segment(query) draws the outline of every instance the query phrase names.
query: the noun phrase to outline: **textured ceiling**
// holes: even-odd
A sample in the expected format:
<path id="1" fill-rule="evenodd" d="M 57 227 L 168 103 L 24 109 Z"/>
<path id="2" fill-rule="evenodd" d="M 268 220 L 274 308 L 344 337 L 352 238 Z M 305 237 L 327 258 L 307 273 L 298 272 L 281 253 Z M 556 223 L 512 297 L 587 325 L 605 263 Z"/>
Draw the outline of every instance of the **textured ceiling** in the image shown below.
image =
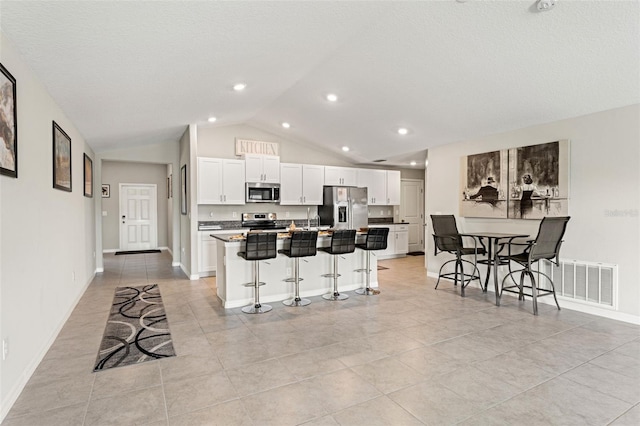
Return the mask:
<path id="1" fill-rule="evenodd" d="M 246 123 L 292 140 L 321 145 L 343 156 L 341 145 L 353 148 L 346 156 L 358 164 L 386 158 L 389 164 L 406 164 L 411 158 L 420 161 L 429 147 L 614 108 L 640 102 L 640 5 L 639 1 L 558 1 L 553 11 L 537 12 L 534 1 L 314 2 L 90 1 L 4 1 L 0 2 L 0 27 L 95 151 L 178 139 L 189 122 L 204 125 L 211 114 L 219 118 L 215 126 Z M 245 91 L 237 94 L 230 87 L 241 80 L 248 85 Z M 323 97 L 332 91 L 340 97 L 337 103 L 328 103 Z M 400 137 L 395 129 L 407 126 L 410 134 Z M 279 126 L 284 120 L 293 125 L 288 131 Z"/>

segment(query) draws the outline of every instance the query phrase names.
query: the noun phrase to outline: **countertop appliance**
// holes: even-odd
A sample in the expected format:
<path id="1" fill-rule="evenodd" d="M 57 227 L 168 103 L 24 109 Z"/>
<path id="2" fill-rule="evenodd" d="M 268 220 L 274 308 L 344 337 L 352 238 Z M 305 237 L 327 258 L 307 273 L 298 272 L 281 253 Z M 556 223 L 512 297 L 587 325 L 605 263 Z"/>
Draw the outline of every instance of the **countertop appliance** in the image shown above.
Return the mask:
<path id="1" fill-rule="evenodd" d="M 323 205 L 318 207 L 318 211 L 321 225 L 328 225 L 335 229 L 357 229 L 367 227 L 368 223 L 368 197 L 367 188 L 350 187 L 340 186 L 325 186 L 323 190 Z"/>
<path id="2" fill-rule="evenodd" d="M 242 215 L 241 226 L 244 228 L 250 228 L 250 230 L 283 230 L 287 227 L 279 226 L 276 221 L 277 217 L 276 213 L 243 213 Z"/>
<path id="3" fill-rule="evenodd" d="M 254 183 L 246 182 L 246 194 L 245 201 L 248 203 L 280 203 L 280 184 L 258 182 Z"/>

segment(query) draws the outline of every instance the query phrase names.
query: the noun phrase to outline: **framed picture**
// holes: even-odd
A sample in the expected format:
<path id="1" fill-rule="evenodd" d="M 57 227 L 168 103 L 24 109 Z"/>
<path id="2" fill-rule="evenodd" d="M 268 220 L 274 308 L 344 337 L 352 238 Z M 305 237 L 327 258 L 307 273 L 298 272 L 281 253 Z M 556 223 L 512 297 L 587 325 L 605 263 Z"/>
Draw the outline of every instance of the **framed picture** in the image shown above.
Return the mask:
<path id="1" fill-rule="evenodd" d="M 110 185 L 108 184 L 102 184 L 101 186 L 101 190 L 102 198 L 110 198 Z"/>
<path id="2" fill-rule="evenodd" d="M 180 194 L 181 210 L 181 214 L 186 215 L 187 213 L 187 173 L 186 164 L 181 167 L 181 190 Z"/>
<path id="3" fill-rule="evenodd" d="M 16 96 L 16 80 L 1 63 L 0 65 L 0 139 L 2 139 L 2 143 L 0 143 L 0 174 L 12 177 L 17 178 L 17 119 Z"/>
<path id="4" fill-rule="evenodd" d="M 85 152 L 84 157 L 84 196 L 92 198 L 93 196 L 93 165 L 92 160 Z"/>
<path id="5" fill-rule="evenodd" d="M 72 164 L 71 139 L 53 120 L 52 128 L 53 138 L 53 188 L 69 192 L 72 192 Z"/>

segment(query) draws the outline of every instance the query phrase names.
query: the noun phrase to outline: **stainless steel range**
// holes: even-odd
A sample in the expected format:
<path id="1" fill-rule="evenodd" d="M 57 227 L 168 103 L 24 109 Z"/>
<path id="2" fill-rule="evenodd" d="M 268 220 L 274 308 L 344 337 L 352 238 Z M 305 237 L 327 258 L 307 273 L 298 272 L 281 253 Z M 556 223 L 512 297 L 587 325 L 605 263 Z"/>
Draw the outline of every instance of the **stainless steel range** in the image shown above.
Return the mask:
<path id="1" fill-rule="evenodd" d="M 277 217 L 276 213 L 243 213 L 242 216 L 241 224 L 243 228 L 250 228 L 250 230 L 283 230 L 287 227 L 277 224 Z"/>

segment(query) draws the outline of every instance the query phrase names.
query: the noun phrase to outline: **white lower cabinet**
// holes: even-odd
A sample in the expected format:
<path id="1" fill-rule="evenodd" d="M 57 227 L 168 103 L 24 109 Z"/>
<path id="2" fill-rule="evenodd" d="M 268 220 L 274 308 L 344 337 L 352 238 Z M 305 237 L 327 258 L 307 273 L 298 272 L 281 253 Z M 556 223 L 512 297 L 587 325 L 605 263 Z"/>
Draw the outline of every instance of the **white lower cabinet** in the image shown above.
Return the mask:
<path id="1" fill-rule="evenodd" d="M 215 276 L 217 267 L 217 242 L 219 241 L 210 234 L 238 234 L 244 232 L 241 230 L 233 230 L 199 231 L 198 234 L 199 243 L 198 260 L 199 258 L 198 267 L 198 272 L 201 277 L 208 276 Z"/>
<path id="2" fill-rule="evenodd" d="M 387 244 L 387 249 L 380 251 L 376 251 L 375 254 L 379 259 L 385 259 L 405 256 L 408 251 L 408 225 L 396 224 L 382 224 L 378 225 L 371 225 L 368 227 L 377 228 L 389 227 L 389 232 Z"/>

